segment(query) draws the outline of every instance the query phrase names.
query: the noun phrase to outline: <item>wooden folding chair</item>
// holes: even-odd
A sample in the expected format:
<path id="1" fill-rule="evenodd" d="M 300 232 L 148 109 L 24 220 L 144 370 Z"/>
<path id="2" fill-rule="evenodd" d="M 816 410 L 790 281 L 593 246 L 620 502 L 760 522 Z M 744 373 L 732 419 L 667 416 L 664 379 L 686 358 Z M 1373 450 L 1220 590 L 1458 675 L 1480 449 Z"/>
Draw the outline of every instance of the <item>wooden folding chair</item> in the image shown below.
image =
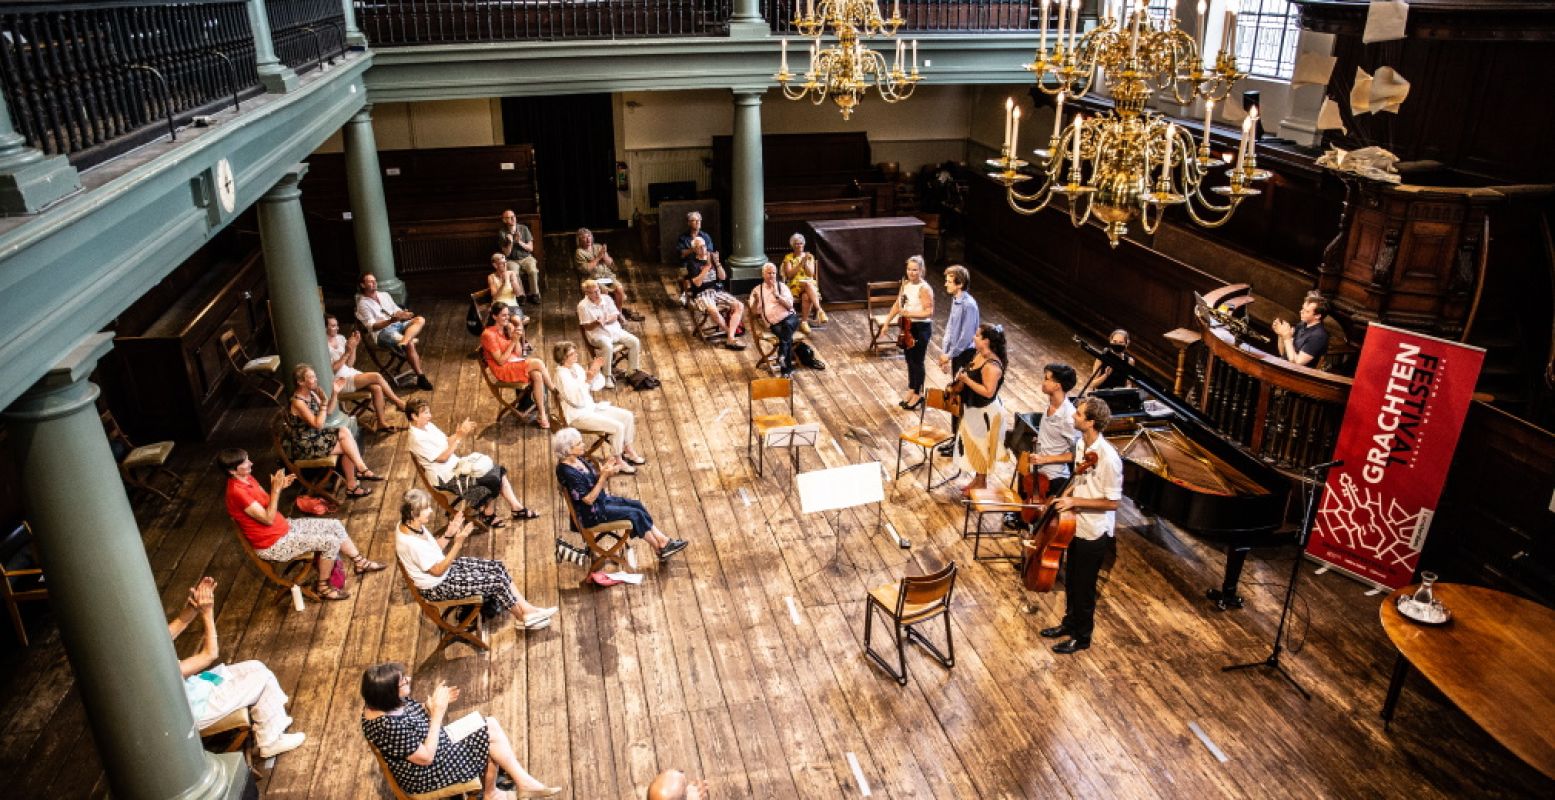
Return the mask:
<path id="1" fill-rule="evenodd" d="M 439 645 L 432 653 L 433 658 L 451 644 L 463 641 L 480 653 L 490 649 L 481 624 L 480 611 L 483 602 L 482 597 L 478 595 L 439 601 L 428 600 L 416 585 L 402 562 L 398 561 L 398 568 L 407 589 L 424 616 L 438 628 L 440 637 Z"/>
<path id="2" fill-rule="evenodd" d="M 492 295 L 488 288 L 469 293 L 471 308 L 478 319 L 482 328 L 486 327 L 488 321 Z"/>
<path id="3" fill-rule="evenodd" d="M 980 557 L 981 538 L 1019 537 L 1020 533 L 1004 530 L 1002 524 L 998 531 L 988 532 L 982 529 L 984 517 L 989 514 L 1002 514 L 1018 512 L 1028 509 L 1042 510 L 1042 505 L 1025 503 L 1014 489 L 1014 479 L 1009 486 L 989 486 L 974 490 L 965 501 L 965 511 L 963 525 L 963 538 L 969 535 L 974 536 L 974 561 L 985 560 Z M 1030 468 L 1031 453 L 1021 453 L 1014 476 L 1026 474 Z M 996 556 L 986 560 L 1014 560 L 1019 554 Z M 972 516 L 976 514 L 976 528 L 971 527 Z"/>
<path id="4" fill-rule="evenodd" d="M 629 358 L 625 344 L 614 342 L 608 365 L 612 379 L 624 375 L 624 370 L 617 370 L 617 365 Z M 582 341 L 590 363 L 598 355 L 598 349 L 588 336 L 580 322 L 579 327 L 579 336 Z"/>
<path id="5" fill-rule="evenodd" d="M 472 800 L 481 796 L 484 791 L 480 779 L 472 779 L 462 783 L 456 784 L 431 792 L 419 794 L 407 794 L 398 785 L 385 759 L 375 746 L 369 745 L 374 755 L 384 779 L 396 800 Z"/>
<path id="6" fill-rule="evenodd" d="M 477 512 L 467 513 L 459 508 L 464 501 L 460 495 L 434 482 L 430 468 L 422 458 L 412 453 L 412 460 L 417 478 L 422 486 L 448 520 L 452 520 L 455 515 L 464 513 L 468 520 L 476 526 L 479 532 L 489 532 L 490 528 Z"/>
<path id="7" fill-rule="evenodd" d="M 208 746 L 214 740 L 226 739 L 225 743 L 216 745 L 222 753 L 242 752 L 246 766 L 255 777 L 262 777 L 260 772 L 254 767 L 247 745 L 254 743 L 252 719 L 248 707 L 241 707 L 198 731 L 202 742 Z"/>
<path id="8" fill-rule="evenodd" d="M 377 341 L 376 332 L 363 330 L 362 340 L 369 358 L 374 364 L 377 371 L 384 376 L 396 388 L 406 387 L 414 384 L 416 375 L 409 365 L 408 357 L 401 347 L 384 347 Z"/>
<path id="9" fill-rule="evenodd" d="M 960 474 L 959 470 L 937 483 L 933 483 L 936 448 L 953 439 L 954 435 L 949 428 L 926 424 L 926 413 L 929 408 L 948 412 L 945 390 L 931 388 L 925 392 L 925 405 L 920 408 L 920 418 L 917 426 L 902 432 L 899 437 L 894 478 L 899 479 L 903 473 L 927 465 L 926 490 L 932 490 L 952 480 Z M 923 460 L 909 466 L 904 470 L 902 466 L 903 446 L 909 444 L 920 447 L 923 452 Z"/>
<path id="10" fill-rule="evenodd" d="M 792 427 L 798 424 L 794 414 L 792 379 L 780 377 L 754 379 L 748 385 L 748 421 L 747 456 L 750 457 L 753 441 L 759 439 L 760 445 L 757 456 L 758 476 L 763 475 L 766 432 L 775 428 Z M 779 398 L 788 400 L 788 413 L 756 415 L 756 402 Z"/>
<path id="11" fill-rule="evenodd" d="M 372 396 L 370 391 L 342 390 L 340 394 L 339 408 L 344 414 L 357 420 L 359 424 L 364 416 L 370 413 L 374 414 L 377 425 L 380 429 L 386 422 L 378 418 L 372 406 Z"/>
<path id="12" fill-rule="evenodd" d="M 589 429 L 574 423 L 568 423 L 565 419 L 559 390 L 553 385 L 548 390 L 548 410 L 553 431 L 568 427 L 573 427 L 581 433 L 595 436 L 594 440 L 587 446 L 582 458 L 592 458 L 596 451 L 610 444 L 612 437 L 610 432 Z"/>
<path id="13" fill-rule="evenodd" d="M 691 294 L 692 285 L 689 279 L 683 277 L 678 280 L 682 292 L 687 298 L 685 305 L 691 317 L 693 329 L 696 335 L 705 340 L 717 339 L 724 335 L 710 313 L 701 305 L 697 301 L 696 297 Z"/>
<path id="14" fill-rule="evenodd" d="M 314 587 L 314 581 L 309 579 L 315 574 L 315 563 L 318 553 L 313 552 L 301 554 L 286 562 L 272 562 L 260 557 L 248 539 L 234 521 L 233 530 L 241 547 L 251 563 L 276 593 L 275 601 L 279 603 L 287 600 L 293 586 L 297 587 L 305 597 L 315 601 L 320 599 Z"/>
<path id="15" fill-rule="evenodd" d="M 868 347 L 869 352 L 878 353 L 881 344 L 895 345 L 894 327 L 888 323 L 888 314 L 901 293 L 902 283 L 898 281 L 881 281 L 867 283 L 866 310 L 870 340 Z"/>
<path id="16" fill-rule="evenodd" d="M 904 577 L 899 584 L 888 584 L 870 590 L 866 602 L 865 650 L 867 655 L 902 685 L 906 686 L 905 645 L 909 642 L 920 644 L 942 667 L 951 668 L 955 664 L 952 632 L 949 613 L 957 572 L 957 566 L 953 562 L 931 575 Z M 873 620 L 877 611 L 884 613 L 891 622 L 897 653 L 897 667 L 893 668 L 871 646 Z M 942 652 L 914 627 L 941 615 L 945 621 L 946 652 Z"/>
<path id="17" fill-rule="evenodd" d="M 481 377 L 490 394 L 496 399 L 499 405 L 495 423 L 500 426 L 505 416 L 511 414 L 519 424 L 523 424 L 529 417 L 532 402 L 529 384 L 499 381 L 491 371 L 489 363 L 484 353 L 480 353 L 479 358 Z M 510 391 L 514 394 L 511 400 L 504 396 L 504 391 Z"/>
<path id="18" fill-rule="evenodd" d="M 175 495 L 182 489 L 182 477 L 165 466 L 174 448 L 174 441 L 163 441 L 137 447 L 123 431 L 110 411 L 103 410 L 100 414 L 100 419 L 119 467 L 123 482 L 129 487 L 150 492 L 160 497 L 167 502 L 173 502 Z M 151 482 L 158 475 L 163 476 L 168 484 L 167 491 Z"/>
<path id="19" fill-rule="evenodd" d="M 626 550 L 629 546 L 631 527 L 630 520 L 617 520 L 605 522 L 593 527 L 584 526 L 565 487 L 558 483 L 558 488 L 574 529 L 578 531 L 592 559 L 580 584 L 585 586 L 592 585 L 591 574 L 603 570 L 607 565 L 614 564 L 618 570 L 633 571 L 627 561 Z M 613 544 L 607 544 L 606 539 L 613 540 Z"/>
<path id="20" fill-rule="evenodd" d="M 272 419 L 271 427 L 273 448 L 286 470 L 296 476 L 305 493 L 330 500 L 336 504 L 343 502 L 346 490 L 346 481 L 339 467 L 339 460 L 344 455 L 330 455 L 315 459 L 292 460 L 283 444 L 289 434 L 287 417 L 290 411 L 283 408 Z"/>
<path id="21" fill-rule="evenodd" d="M 219 341 L 229 365 L 244 387 L 269 399 L 272 403 L 281 404 L 285 386 L 278 376 L 281 360 L 279 355 L 271 355 L 258 358 L 250 357 L 233 330 L 227 329 L 220 334 Z"/>
<path id="22" fill-rule="evenodd" d="M 753 338 L 755 343 L 759 363 L 765 365 L 777 365 L 779 338 L 759 314 L 751 314 L 752 322 L 757 332 Z M 808 341 L 809 335 L 802 331 L 796 330 L 793 335 L 792 340 L 795 344 Z"/>
<path id="23" fill-rule="evenodd" d="M 0 595 L 4 601 L 14 629 L 21 646 L 29 647 L 29 640 L 19 607 L 19 603 L 47 600 L 48 594 L 36 546 L 30 526 L 24 519 L 16 522 L 0 541 Z"/>

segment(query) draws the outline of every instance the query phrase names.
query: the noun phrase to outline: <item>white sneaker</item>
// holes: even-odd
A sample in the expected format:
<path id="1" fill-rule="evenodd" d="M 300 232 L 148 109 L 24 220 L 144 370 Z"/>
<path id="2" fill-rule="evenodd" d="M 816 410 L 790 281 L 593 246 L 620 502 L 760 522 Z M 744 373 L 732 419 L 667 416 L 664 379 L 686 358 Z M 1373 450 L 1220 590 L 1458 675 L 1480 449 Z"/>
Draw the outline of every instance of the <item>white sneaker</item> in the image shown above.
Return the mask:
<path id="1" fill-rule="evenodd" d="M 525 615 L 523 620 L 526 627 L 530 626 L 537 623 L 550 620 L 558 611 L 558 607 L 544 607 Z"/>
<path id="2" fill-rule="evenodd" d="M 268 744 L 259 746 L 259 754 L 261 758 L 270 758 L 298 748 L 304 743 L 306 737 L 305 733 L 299 732 L 284 733 Z"/>
<path id="3" fill-rule="evenodd" d="M 524 630 L 530 631 L 543 629 L 550 626 L 552 619 L 548 617 L 531 622 L 527 621 L 522 626 Z"/>

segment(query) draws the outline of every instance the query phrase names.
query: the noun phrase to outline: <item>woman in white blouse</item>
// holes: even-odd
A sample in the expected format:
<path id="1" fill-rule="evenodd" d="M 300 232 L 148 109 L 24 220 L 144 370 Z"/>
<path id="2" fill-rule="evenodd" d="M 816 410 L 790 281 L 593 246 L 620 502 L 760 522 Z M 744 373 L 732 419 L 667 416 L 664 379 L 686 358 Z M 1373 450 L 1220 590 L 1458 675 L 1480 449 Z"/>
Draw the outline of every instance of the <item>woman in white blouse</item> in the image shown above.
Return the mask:
<path id="1" fill-rule="evenodd" d="M 642 465 L 647 461 L 634 450 L 635 430 L 635 418 L 631 411 L 606 402 L 593 400 L 591 391 L 603 388 L 605 381 L 602 371 L 605 363 L 603 357 L 595 357 L 586 370 L 581 364 L 578 347 L 568 340 L 555 344 L 552 355 L 556 361 L 554 382 L 560 394 L 562 411 L 567 425 L 580 430 L 610 434 L 612 453 L 628 464 L 620 471 L 624 474 L 636 473 L 635 465 Z"/>
<path id="2" fill-rule="evenodd" d="M 538 607 L 528 602 L 518 591 L 505 566 L 500 561 L 459 556 L 473 528 L 464 515 L 454 515 L 441 537 L 434 537 L 428 527 L 433 511 L 430 498 L 424 490 L 411 489 L 404 494 L 401 509 L 401 521 L 397 528 L 396 550 L 399 560 L 423 597 L 433 602 L 480 595 L 483 600 L 481 614 L 484 619 L 490 620 L 506 612 L 523 628 L 533 630 L 547 627 L 558 609 L 554 607 Z"/>
<path id="3" fill-rule="evenodd" d="M 472 437 L 475 423 L 468 419 L 459 424 L 452 435 L 445 434 L 433 423 L 429 403 L 424 399 L 418 398 L 409 402 L 405 413 L 410 423 L 410 450 L 435 486 L 459 493 L 480 508 L 488 525 L 497 529 L 506 525 L 492 513 L 497 495 L 509 504 L 512 519 L 520 521 L 537 518 L 539 514 L 520 503 L 504 466 L 492 464 L 484 474 L 469 476 L 474 479 L 470 487 L 459 487 L 454 485 L 459 459 L 456 452 L 460 443 Z"/>
<path id="4" fill-rule="evenodd" d="M 327 344 L 331 360 L 331 368 L 336 378 L 346 378 L 348 391 L 367 391 L 371 392 L 373 409 L 376 416 L 376 430 L 384 432 L 395 432 L 403 428 L 389 424 L 385 412 L 385 399 L 403 413 L 406 402 L 395 393 L 391 384 L 379 372 L 362 372 L 354 367 L 361 338 L 360 330 L 355 331 L 348 337 L 341 334 L 338 319 L 332 315 L 326 315 Z"/>

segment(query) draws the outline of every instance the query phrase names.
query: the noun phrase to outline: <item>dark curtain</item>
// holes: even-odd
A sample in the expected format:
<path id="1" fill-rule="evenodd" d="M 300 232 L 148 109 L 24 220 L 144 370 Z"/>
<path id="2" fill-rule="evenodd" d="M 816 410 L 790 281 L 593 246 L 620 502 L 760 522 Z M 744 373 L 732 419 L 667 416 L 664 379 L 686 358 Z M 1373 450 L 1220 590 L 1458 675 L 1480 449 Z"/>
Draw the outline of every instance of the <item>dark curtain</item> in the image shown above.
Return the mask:
<path id="1" fill-rule="evenodd" d="M 609 94 L 503 98 L 502 111 L 506 144 L 532 144 L 535 150 L 543 227 L 549 232 L 563 232 L 581 227 L 608 228 L 619 225 L 617 201 L 612 110 Z"/>

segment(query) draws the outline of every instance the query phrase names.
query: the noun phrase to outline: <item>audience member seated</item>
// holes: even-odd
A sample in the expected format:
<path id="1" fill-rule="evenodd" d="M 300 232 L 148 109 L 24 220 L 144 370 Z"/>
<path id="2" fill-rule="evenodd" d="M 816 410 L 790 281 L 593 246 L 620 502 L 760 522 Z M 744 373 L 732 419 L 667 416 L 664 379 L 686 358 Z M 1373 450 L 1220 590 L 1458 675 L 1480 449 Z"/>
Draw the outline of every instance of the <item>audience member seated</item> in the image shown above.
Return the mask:
<path id="1" fill-rule="evenodd" d="M 623 285 L 614 272 L 614 259 L 608 254 L 606 245 L 599 243 L 595 244 L 592 232 L 586 228 L 580 228 L 576 235 L 576 248 L 574 256 L 574 264 L 583 278 L 596 280 L 604 291 L 609 291 L 624 318 L 634 321 L 641 321 L 643 317 L 629 308 L 626 303 L 626 296 Z"/>
<path id="2" fill-rule="evenodd" d="M 694 210 L 687 213 L 686 217 L 687 229 L 679 238 L 677 247 L 683 268 L 688 268 L 693 249 L 693 242 L 698 239 L 703 240 L 707 252 L 716 255 L 718 251 L 710 234 L 702 229 L 702 214 Z"/>
<path id="3" fill-rule="evenodd" d="M 605 491 L 605 482 L 614 475 L 622 473 L 627 465 L 618 458 L 611 458 L 598 468 L 582 457 L 585 447 L 581 433 L 576 428 L 564 428 L 553 435 L 553 451 L 558 460 L 556 474 L 582 524 L 591 527 L 610 521 L 629 520 L 632 524 L 631 537 L 647 539 L 662 562 L 685 548 L 688 542 L 669 537 L 657 528 L 645 507 L 640 501 L 614 496 Z"/>
<path id="4" fill-rule="evenodd" d="M 426 400 L 418 398 L 409 403 L 407 413 L 410 424 L 410 451 L 425 467 L 434 485 L 459 494 L 469 506 L 485 514 L 487 523 L 500 528 L 504 524 L 495 518 L 495 500 L 499 496 L 507 502 L 514 520 L 536 519 L 539 514 L 525 507 L 517 497 L 505 467 L 491 463 L 489 458 L 473 452 L 464 457 L 473 465 L 487 467 L 480 475 L 471 475 L 470 486 L 461 487 L 456 480 L 461 459 L 455 455 L 459 445 L 471 438 L 476 424 L 467 418 L 458 425 L 452 435 L 446 435 L 432 421 L 432 413 Z"/>
<path id="5" fill-rule="evenodd" d="M 1321 359 L 1328 353 L 1329 335 L 1323 324 L 1327 314 L 1327 300 L 1318 292 L 1308 292 L 1299 311 L 1298 324 L 1293 324 L 1282 318 L 1276 319 L 1271 325 L 1277 337 L 1278 350 L 1281 357 L 1296 365 L 1320 369 Z"/>
<path id="6" fill-rule="evenodd" d="M 783 278 L 794 296 L 800 298 L 800 321 L 799 330 L 810 333 L 809 322 L 813 310 L 817 324 L 827 324 L 828 318 L 821 304 L 821 297 L 818 287 L 818 266 L 814 255 L 805 251 L 806 239 L 801 233 L 795 233 L 790 238 L 791 253 L 785 255 L 781 268 Z"/>
<path id="7" fill-rule="evenodd" d="M 272 476 L 268 494 L 252 475 L 253 464 L 245 450 L 227 449 L 218 454 L 218 462 L 228 476 L 225 492 L 226 510 L 261 559 L 285 563 L 305 553 L 317 552 L 316 566 L 319 578 L 315 589 L 324 600 L 344 600 L 350 596 L 347 592 L 333 587 L 328 580 L 338 556 L 343 554 L 350 559 L 357 575 L 383 570 L 385 565 L 368 559 L 354 544 L 340 519 L 309 517 L 289 520 L 279 512 L 279 501 L 283 492 L 296 478 L 280 469 Z"/>
<path id="8" fill-rule="evenodd" d="M 525 298 L 522 282 L 517 271 L 513 267 L 513 263 L 500 253 L 493 253 L 490 258 L 491 270 L 486 277 L 487 287 L 491 294 L 492 304 L 498 303 L 517 307 Z"/>
<path id="9" fill-rule="evenodd" d="M 704 309 L 715 322 L 726 338 L 724 347 L 733 350 L 744 350 L 746 345 L 738 338 L 744 307 L 739 301 L 723 289 L 722 281 L 727 280 L 727 275 L 716 253 L 708 251 L 705 236 L 690 240 L 691 251 L 686 263 L 686 277 L 690 283 L 691 300 Z"/>
<path id="10" fill-rule="evenodd" d="M 763 321 L 778 339 L 777 351 L 779 371 L 782 377 L 790 377 L 794 371 L 793 358 L 793 336 L 800 323 L 800 318 L 794 309 L 794 299 L 789 287 L 777 280 L 777 267 L 769 262 L 762 267 L 762 281 L 752 291 L 748 300 L 752 318 Z"/>
<path id="11" fill-rule="evenodd" d="M 268 758 L 296 749 L 305 741 L 305 733 L 286 731 L 293 721 L 285 707 L 289 699 L 270 670 L 260 661 L 252 660 L 234 664 L 216 664 L 220 654 L 214 612 L 216 580 L 204 576 L 196 586 L 190 588 L 186 602 L 168 624 L 169 634 L 175 641 L 196 617 L 200 618 L 203 630 L 203 642 L 200 651 L 178 662 L 186 695 L 197 729 L 204 729 L 241 708 L 249 708 L 260 758 Z"/>
<path id="12" fill-rule="evenodd" d="M 711 796 L 706 779 L 690 780 L 683 771 L 671 769 L 659 773 L 650 784 L 647 791 L 647 800 L 709 800 Z"/>
<path id="13" fill-rule="evenodd" d="M 363 327 L 373 334 L 379 346 L 404 353 L 407 361 L 417 376 L 417 384 L 423 390 L 431 391 L 434 387 L 424 373 L 417 346 L 417 338 L 425 323 L 425 319 L 399 307 L 387 293 L 378 290 L 376 277 L 369 272 L 361 276 L 356 303 L 356 316 Z"/>
<path id="14" fill-rule="evenodd" d="M 527 385 L 538 413 L 538 424 L 543 429 L 549 429 L 550 425 L 546 410 L 547 376 L 541 359 L 527 358 L 523 355 L 524 342 L 518 325 L 514 321 L 512 307 L 502 304 L 493 304 L 486 328 L 481 337 L 481 348 L 488 367 L 497 381 Z"/>
<path id="15" fill-rule="evenodd" d="M 366 707 L 360 719 L 364 737 L 382 756 L 401 791 L 410 794 L 429 793 L 479 778 L 488 799 L 506 796 L 498 787 L 498 770 L 504 772 L 514 781 L 521 798 L 541 798 L 561 795 L 562 787 L 548 787 L 521 767 L 506 731 L 494 717 L 484 717 L 484 724 L 455 742 L 443 728 L 449 705 L 459 697 L 459 690 L 440 681 L 423 704 L 410 698 L 412 678 L 398 662 L 370 666 L 364 673 L 360 690 Z"/>
<path id="16" fill-rule="evenodd" d="M 371 494 L 371 490 L 361 485 L 358 480 L 383 481 L 366 464 L 350 428 L 325 426 L 329 415 L 338 406 L 340 393 L 349 384 L 349 378 L 335 378 L 329 399 L 325 400 L 314 369 L 309 364 L 301 363 L 293 369 L 294 391 L 287 410 L 287 434 L 280 443 L 292 461 L 319 459 L 341 455 L 341 469 L 346 481 L 347 497 L 364 497 Z"/>
<path id="17" fill-rule="evenodd" d="M 474 525 L 463 515 L 454 515 L 441 537 L 442 545 L 427 527 L 434 513 L 431 499 L 422 489 L 411 489 L 404 493 L 401 508 L 401 520 L 397 528 L 396 549 L 398 559 L 424 598 L 432 602 L 478 596 L 482 598 L 481 616 L 489 621 L 509 612 L 517 625 L 530 631 L 547 627 L 558 610 L 555 606 L 543 608 L 529 603 L 518 591 L 504 564 L 500 561 L 459 556 L 460 552 L 474 529 Z"/>
<path id="18" fill-rule="evenodd" d="M 579 348 L 572 342 L 564 341 L 556 344 L 552 351 L 556 362 L 554 379 L 561 401 L 563 417 L 568 425 L 583 430 L 610 434 L 612 453 L 628 463 L 620 470 L 624 474 L 635 474 L 635 466 L 647 463 L 634 449 L 635 431 L 635 418 L 630 410 L 615 406 L 606 401 L 593 401 L 591 390 L 600 388 L 606 384 L 601 371 L 606 369 L 604 357 L 596 356 L 586 370 L 580 363 Z"/>
<path id="19" fill-rule="evenodd" d="M 513 285 L 514 298 L 500 301 L 514 305 L 526 295 L 529 302 L 536 304 L 540 302 L 538 265 L 533 255 L 534 245 L 532 232 L 527 226 L 518 222 L 514 210 L 505 210 L 501 216 L 501 226 L 498 231 L 498 254 L 502 255 L 505 261 L 513 265 L 522 276 L 522 283 L 515 281 Z M 498 293 L 493 286 L 494 301 Z"/>
<path id="20" fill-rule="evenodd" d="M 391 384 L 379 372 L 362 372 L 354 367 L 361 338 L 360 330 L 356 330 L 348 337 L 341 334 L 338 319 L 333 315 L 326 315 L 327 344 L 330 353 L 332 370 L 336 378 L 346 380 L 345 391 L 369 391 L 372 397 L 372 405 L 376 418 L 376 430 L 384 432 L 398 432 L 399 427 L 389 424 L 384 403 L 386 399 L 403 413 L 406 403 L 394 392 Z"/>
<path id="21" fill-rule="evenodd" d="M 641 341 L 622 327 L 616 305 L 610 297 L 604 295 L 597 280 L 589 279 L 582 282 L 584 297 L 576 307 L 580 326 L 595 349 L 604 355 L 608 362 L 613 356 L 614 347 L 620 343 L 626 350 L 629 373 L 640 370 Z M 614 381 L 608 366 L 604 371 L 604 386 L 614 387 Z"/>

